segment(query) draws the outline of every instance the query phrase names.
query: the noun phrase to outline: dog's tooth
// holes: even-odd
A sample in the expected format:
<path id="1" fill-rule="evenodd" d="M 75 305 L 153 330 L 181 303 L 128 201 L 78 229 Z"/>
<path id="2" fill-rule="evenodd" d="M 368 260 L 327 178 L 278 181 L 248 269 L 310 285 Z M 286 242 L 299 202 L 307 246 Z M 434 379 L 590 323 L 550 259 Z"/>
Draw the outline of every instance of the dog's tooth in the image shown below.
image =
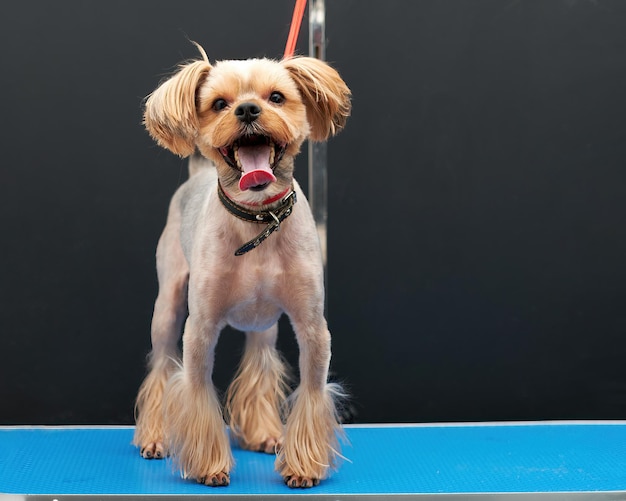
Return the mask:
<path id="1" fill-rule="evenodd" d="M 272 165 L 273 165 L 275 158 L 275 150 L 273 142 L 270 142 L 269 147 L 270 145 L 270 149 L 269 164 Z"/>
<path id="2" fill-rule="evenodd" d="M 239 148 L 236 144 L 234 148 L 233 147 L 235 161 L 237 166 L 240 168 L 242 168 L 241 162 L 240 162 L 238 150 Z"/>

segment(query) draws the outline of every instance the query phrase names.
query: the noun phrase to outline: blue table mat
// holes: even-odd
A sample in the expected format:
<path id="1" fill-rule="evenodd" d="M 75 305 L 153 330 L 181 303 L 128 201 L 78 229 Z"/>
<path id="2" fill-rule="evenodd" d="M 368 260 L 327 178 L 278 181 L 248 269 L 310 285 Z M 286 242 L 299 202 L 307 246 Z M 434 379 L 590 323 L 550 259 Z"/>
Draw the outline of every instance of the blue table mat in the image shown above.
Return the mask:
<path id="1" fill-rule="evenodd" d="M 293 495 L 299 493 L 358 495 L 428 493 L 481 493 L 619 491 L 626 490 L 626 423 L 594 424 L 529 424 L 511 425 L 450 425 L 345 427 L 349 444 L 343 446 L 343 454 L 348 458 L 331 477 L 312 490 L 295 490 L 287 488 L 273 468 L 274 456 L 233 448 L 236 465 L 231 474 L 231 486 L 223 488 L 210 488 L 182 478 L 173 470 L 170 460 L 144 460 L 131 444 L 133 429 L 129 427 L 75 428 L 31 427 L 0 427 L 0 493 L 30 495 L 204 495 L 214 493 L 222 495 Z"/>

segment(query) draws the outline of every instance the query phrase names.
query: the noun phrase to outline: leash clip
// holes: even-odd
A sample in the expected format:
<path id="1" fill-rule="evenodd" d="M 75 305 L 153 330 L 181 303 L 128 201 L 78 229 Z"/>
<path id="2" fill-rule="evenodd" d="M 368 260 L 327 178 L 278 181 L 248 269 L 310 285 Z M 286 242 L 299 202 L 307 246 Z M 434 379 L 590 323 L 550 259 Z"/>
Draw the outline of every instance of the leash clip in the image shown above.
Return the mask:
<path id="1" fill-rule="evenodd" d="M 281 221 L 279 219 L 274 213 L 273 211 L 268 211 L 269 214 L 274 220 L 276 231 L 279 231 L 280 229 L 280 225 Z M 285 217 L 286 216 L 289 214 L 285 213 Z"/>

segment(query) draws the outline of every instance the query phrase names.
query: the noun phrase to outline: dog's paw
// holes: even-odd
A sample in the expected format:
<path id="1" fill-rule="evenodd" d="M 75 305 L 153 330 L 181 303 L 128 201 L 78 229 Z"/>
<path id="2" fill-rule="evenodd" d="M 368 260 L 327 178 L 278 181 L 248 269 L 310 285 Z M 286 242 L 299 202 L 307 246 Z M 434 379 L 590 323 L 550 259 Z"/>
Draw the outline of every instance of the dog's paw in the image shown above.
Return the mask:
<path id="1" fill-rule="evenodd" d="M 214 487 L 224 487 L 230 485 L 230 478 L 228 473 L 224 472 L 220 472 L 216 474 L 204 476 L 197 479 L 198 483 L 205 484 L 203 485 Z"/>
<path id="2" fill-rule="evenodd" d="M 145 459 L 161 459 L 165 458 L 166 454 L 164 446 L 162 442 L 152 442 L 142 447 L 140 451 L 141 456 Z"/>
<path id="3" fill-rule="evenodd" d="M 314 478 L 295 476 L 285 476 L 284 480 L 288 487 L 293 488 L 308 488 L 319 485 L 321 479 Z"/>
<path id="4" fill-rule="evenodd" d="M 260 452 L 263 452 L 269 454 L 276 454 L 278 450 L 282 447 L 282 438 L 276 438 L 270 437 L 260 444 L 260 446 L 256 449 Z"/>

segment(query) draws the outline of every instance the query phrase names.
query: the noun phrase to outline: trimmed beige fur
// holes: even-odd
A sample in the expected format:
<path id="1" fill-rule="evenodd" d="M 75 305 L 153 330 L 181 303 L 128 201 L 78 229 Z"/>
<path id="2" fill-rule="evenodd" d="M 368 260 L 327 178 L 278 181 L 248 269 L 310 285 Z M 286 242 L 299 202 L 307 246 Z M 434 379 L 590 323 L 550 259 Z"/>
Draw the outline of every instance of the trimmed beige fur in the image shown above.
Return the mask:
<path id="1" fill-rule="evenodd" d="M 186 64 L 147 98 L 144 124 L 154 140 L 174 153 L 185 157 L 195 151 L 190 164 L 190 178 L 174 195 L 157 251 L 159 290 L 152 322 L 152 349 L 149 372 L 137 398 L 137 427 L 134 441 L 145 458 L 171 456 L 183 476 L 211 486 L 228 485 L 233 462 L 222 411 L 212 380 L 215 347 L 221 331 L 227 324 L 246 333 L 246 348 L 237 375 L 227 391 L 226 410 L 233 434 L 244 448 L 278 453 L 276 467 L 290 487 L 311 487 L 327 476 L 339 454 L 337 436 L 340 431 L 334 400 L 335 388 L 327 383 L 331 352 L 331 338 L 323 315 L 324 289 L 320 245 L 308 203 L 293 175 L 294 159 L 305 139 L 324 140 L 342 129 L 350 112 L 350 92 L 338 73 L 325 63 L 306 57 L 277 61 L 262 59 L 210 63 L 201 49 L 203 59 Z M 225 161 L 224 154 L 242 137 L 252 134 L 268 137 L 283 150 L 282 158 L 272 167 L 276 180 L 256 190 L 239 189 L 240 173 Z M 257 236 L 264 226 L 237 219 L 223 207 L 217 196 L 217 180 L 230 199 L 247 208 L 273 210 L 281 200 L 266 202 L 293 186 L 298 198 L 291 215 L 256 249 L 238 258 L 233 254 L 239 246 Z M 275 348 L 278 318 L 285 313 L 290 318 L 299 346 L 299 385 L 287 406 L 286 368 Z M 260 111 L 254 120 L 244 121 L 236 111 L 241 103 L 254 104 Z M 177 363 L 181 330 L 183 334 L 182 364 Z"/>

